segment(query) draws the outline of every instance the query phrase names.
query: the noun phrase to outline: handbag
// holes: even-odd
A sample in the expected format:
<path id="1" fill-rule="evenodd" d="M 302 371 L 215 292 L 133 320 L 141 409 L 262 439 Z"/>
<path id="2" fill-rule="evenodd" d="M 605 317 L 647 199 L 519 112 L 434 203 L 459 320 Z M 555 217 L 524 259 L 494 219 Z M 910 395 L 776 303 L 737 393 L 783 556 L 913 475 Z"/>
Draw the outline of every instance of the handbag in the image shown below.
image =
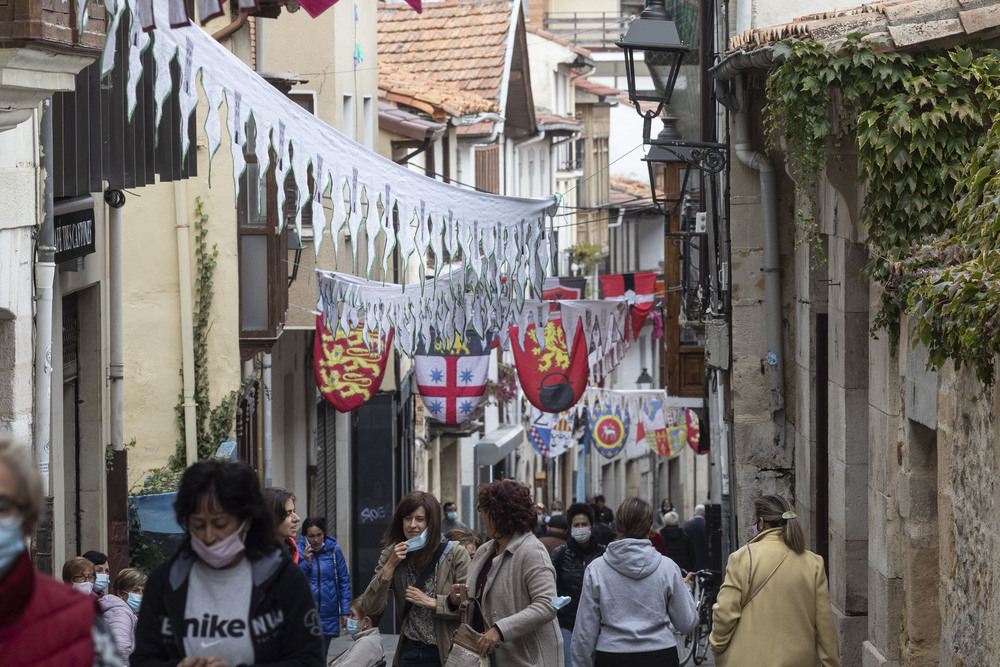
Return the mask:
<path id="1" fill-rule="evenodd" d="M 483 635 L 472 628 L 467 622 L 467 611 L 470 601 L 467 588 L 463 586 L 460 601 L 460 625 L 453 634 L 452 647 L 444 667 L 488 667 L 492 664 L 489 656 L 481 656 L 478 652 L 478 641 Z"/>

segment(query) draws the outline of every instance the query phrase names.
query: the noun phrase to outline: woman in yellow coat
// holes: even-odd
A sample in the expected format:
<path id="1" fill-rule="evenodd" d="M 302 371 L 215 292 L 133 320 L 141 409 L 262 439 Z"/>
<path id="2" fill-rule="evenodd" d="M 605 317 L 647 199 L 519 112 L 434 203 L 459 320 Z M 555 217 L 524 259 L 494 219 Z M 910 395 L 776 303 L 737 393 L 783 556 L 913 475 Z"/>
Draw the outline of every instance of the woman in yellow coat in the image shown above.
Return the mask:
<path id="1" fill-rule="evenodd" d="M 713 610 L 713 626 L 710 641 L 718 666 L 731 665 L 745 667 L 811 667 L 818 660 L 825 667 L 840 667 L 839 652 L 829 597 L 828 585 L 822 558 L 804 548 L 803 531 L 788 502 L 780 496 L 764 496 L 754 500 L 754 539 L 730 556 L 724 581 Z"/>

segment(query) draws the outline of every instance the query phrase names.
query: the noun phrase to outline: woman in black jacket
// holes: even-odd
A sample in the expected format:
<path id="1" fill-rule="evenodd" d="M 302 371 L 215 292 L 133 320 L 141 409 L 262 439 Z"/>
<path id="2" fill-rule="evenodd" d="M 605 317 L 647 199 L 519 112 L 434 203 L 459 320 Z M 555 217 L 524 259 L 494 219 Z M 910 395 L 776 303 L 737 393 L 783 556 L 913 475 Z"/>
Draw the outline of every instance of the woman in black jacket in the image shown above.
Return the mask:
<path id="1" fill-rule="evenodd" d="M 188 534 L 175 555 L 152 571 L 147 582 L 136 631 L 136 647 L 131 657 L 131 666 L 226 667 L 275 664 L 304 667 L 322 664 L 322 635 L 308 582 L 284 550 L 278 548 L 270 514 L 265 506 L 256 474 L 244 463 L 212 459 L 193 464 L 182 477 L 174 506 L 178 522 Z"/>
<path id="2" fill-rule="evenodd" d="M 557 595 L 571 597 L 569 603 L 558 611 L 557 616 L 563 638 L 565 665 L 571 665 L 570 648 L 585 570 L 591 562 L 605 553 L 606 547 L 593 535 L 594 513 L 589 505 L 582 503 L 575 503 L 566 511 L 566 517 L 569 524 L 569 534 L 565 544 L 555 548 L 550 556 L 556 571 Z"/>
<path id="3" fill-rule="evenodd" d="M 690 538 L 681 528 L 678 513 L 669 511 L 663 518 L 666 525 L 660 532 L 663 538 L 669 557 L 686 573 L 694 570 L 696 561 L 693 543 Z"/>

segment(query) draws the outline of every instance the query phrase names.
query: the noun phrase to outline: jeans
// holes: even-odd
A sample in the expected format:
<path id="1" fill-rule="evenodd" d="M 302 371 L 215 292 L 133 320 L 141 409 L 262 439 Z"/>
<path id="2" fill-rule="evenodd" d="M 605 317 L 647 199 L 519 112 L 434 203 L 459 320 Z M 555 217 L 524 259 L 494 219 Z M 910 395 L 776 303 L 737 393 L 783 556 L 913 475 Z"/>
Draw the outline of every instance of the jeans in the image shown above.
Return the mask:
<path id="1" fill-rule="evenodd" d="M 571 653 L 572 631 L 563 627 L 559 627 L 562 635 L 564 654 L 564 663 L 565 667 L 571 667 L 572 663 L 571 658 Z"/>
<path id="2" fill-rule="evenodd" d="M 402 667 L 441 667 L 441 662 L 439 653 L 436 645 L 419 642 L 410 639 L 404 636 L 402 641 L 399 665 Z"/>

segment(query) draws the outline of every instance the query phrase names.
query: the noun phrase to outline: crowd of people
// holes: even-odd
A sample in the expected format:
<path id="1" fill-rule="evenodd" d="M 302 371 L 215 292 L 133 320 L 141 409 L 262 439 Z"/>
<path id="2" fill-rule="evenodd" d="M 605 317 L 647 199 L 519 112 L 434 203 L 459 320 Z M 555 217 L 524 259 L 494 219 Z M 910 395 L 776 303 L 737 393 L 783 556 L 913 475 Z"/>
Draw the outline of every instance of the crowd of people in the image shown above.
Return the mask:
<path id="1" fill-rule="evenodd" d="M 554 500 L 548 513 L 533 501 L 527 487 L 513 480 L 498 480 L 480 487 L 474 507 L 483 535 L 458 521 L 457 505 L 418 490 L 400 500 L 382 538 L 382 551 L 368 585 L 355 599 L 345 556 L 322 516 L 299 519 L 294 495 L 281 488 L 261 488 L 256 473 L 244 463 L 211 459 L 191 465 L 181 477 L 174 509 L 185 538 L 176 552 L 147 575 L 129 567 L 113 572 L 106 554 L 92 550 L 64 562 L 61 584 L 33 569 L 26 544 L 35 531 L 42 509 L 40 479 L 24 449 L 0 439 L 0 652 L 6 665 L 235 667 L 242 665 L 377 667 L 386 661 L 378 626 L 392 596 L 400 630 L 393 663 L 402 667 L 511 666 L 607 667 L 679 664 L 674 632 L 687 633 L 700 621 L 690 588 L 694 571 L 707 568 L 709 552 L 703 505 L 684 523 L 668 498 L 656 509 L 643 499 L 629 497 L 613 512 L 602 496 L 565 506 Z M 789 503 L 779 496 L 765 496 L 754 502 L 753 539 L 731 555 L 715 609 L 711 645 L 719 664 L 786 666 L 808 664 L 839 665 L 838 650 L 822 559 L 806 550 L 803 532 Z M 345 630 L 353 639 L 348 649 L 330 659 L 330 645 Z"/>

